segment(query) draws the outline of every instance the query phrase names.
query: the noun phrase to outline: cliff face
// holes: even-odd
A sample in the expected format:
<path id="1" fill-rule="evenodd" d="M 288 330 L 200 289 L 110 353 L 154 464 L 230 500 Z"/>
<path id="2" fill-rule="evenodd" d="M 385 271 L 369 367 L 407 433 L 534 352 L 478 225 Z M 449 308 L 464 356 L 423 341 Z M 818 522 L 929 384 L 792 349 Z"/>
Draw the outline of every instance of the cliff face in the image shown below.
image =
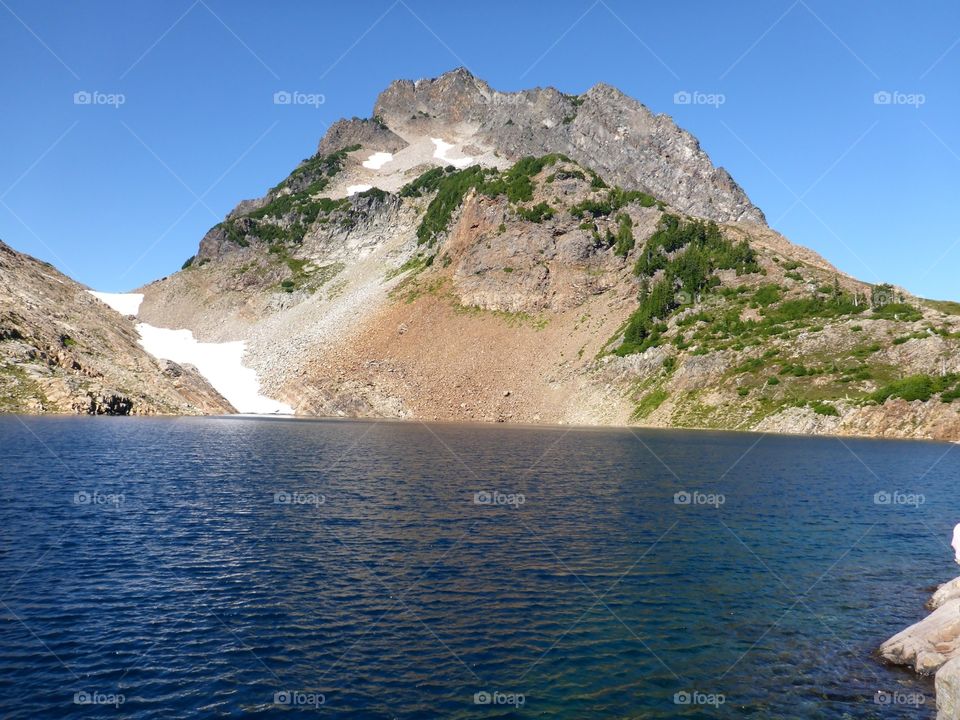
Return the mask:
<path id="1" fill-rule="evenodd" d="M 138 345 L 134 323 L 103 304 L 82 287 L 48 265 L 16 252 L 0 241 L 0 412 L 44 412 L 117 415 L 169 413 L 174 414 L 232 413 L 234 409 L 193 369 L 154 359 Z"/>

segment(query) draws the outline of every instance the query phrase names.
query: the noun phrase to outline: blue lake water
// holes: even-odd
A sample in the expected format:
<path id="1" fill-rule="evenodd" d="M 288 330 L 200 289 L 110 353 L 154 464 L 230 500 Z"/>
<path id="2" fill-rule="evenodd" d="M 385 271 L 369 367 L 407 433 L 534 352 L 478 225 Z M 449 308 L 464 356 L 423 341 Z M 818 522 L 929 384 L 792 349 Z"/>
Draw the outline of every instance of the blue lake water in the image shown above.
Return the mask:
<path id="1" fill-rule="evenodd" d="M 873 654 L 880 642 L 922 616 L 931 587 L 958 574 L 948 543 L 959 516 L 960 448 L 946 444 L 711 433 L 264 419 L 4 418 L 0 427 L 0 716 L 12 718 L 64 717 L 155 718 L 235 716 L 369 718 L 933 718 L 933 684 L 902 669 L 886 667 Z"/>

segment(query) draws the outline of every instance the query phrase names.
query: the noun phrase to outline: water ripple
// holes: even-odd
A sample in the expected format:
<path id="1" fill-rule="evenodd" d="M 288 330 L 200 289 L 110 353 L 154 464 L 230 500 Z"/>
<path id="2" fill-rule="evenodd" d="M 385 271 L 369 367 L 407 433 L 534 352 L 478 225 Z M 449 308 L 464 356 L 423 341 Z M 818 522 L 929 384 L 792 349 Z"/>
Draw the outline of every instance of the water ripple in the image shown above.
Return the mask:
<path id="1" fill-rule="evenodd" d="M 952 488 L 960 458 L 933 444 L 836 440 L 765 437 L 747 455 L 757 436 L 670 432 L 632 432 L 235 418 L 214 419 L 0 418 L 0 715 L 12 718 L 168 718 L 278 715 L 302 707 L 340 718 L 692 718 L 738 716 L 791 719 L 934 717 L 932 683 L 878 663 L 872 652 L 883 639 L 922 616 L 927 589 L 954 572 L 943 541 L 956 519 Z M 896 489 L 924 494 L 925 504 L 915 508 L 876 505 L 874 493 Z M 926 696 L 921 707 L 873 702 L 878 689 Z M 723 505 L 676 504 L 677 492 L 723 494 Z"/>

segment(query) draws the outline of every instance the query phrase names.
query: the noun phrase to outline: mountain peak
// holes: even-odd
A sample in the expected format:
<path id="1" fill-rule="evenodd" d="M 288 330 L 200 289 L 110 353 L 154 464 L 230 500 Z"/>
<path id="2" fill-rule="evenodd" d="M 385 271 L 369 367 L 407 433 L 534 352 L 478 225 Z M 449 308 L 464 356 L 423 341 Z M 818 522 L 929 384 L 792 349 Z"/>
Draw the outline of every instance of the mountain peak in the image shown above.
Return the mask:
<path id="1" fill-rule="evenodd" d="M 685 212 L 718 221 L 749 221 L 765 225 L 765 217 L 724 169 L 714 165 L 695 137 L 677 126 L 669 116 L 656 114 L 612 85 L 600 82 L 581 95 L 569 95 L 549 87 L 502 93 L 461 66 L 430 79 L 395 81 L 377 97 L 373 115 L 383 121 L 392 133 L 411 143 L 424 136 L 453 138 L 512 161 L 526 155 L 562 153 L 623 186 L 647 191 Z"/>

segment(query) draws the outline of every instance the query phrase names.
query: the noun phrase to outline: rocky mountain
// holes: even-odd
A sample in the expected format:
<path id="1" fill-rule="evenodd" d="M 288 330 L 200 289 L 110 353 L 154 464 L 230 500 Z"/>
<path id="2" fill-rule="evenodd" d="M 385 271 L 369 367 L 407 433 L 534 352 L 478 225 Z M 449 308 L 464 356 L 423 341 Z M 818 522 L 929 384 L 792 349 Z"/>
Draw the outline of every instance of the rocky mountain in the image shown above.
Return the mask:
<path id="1" fill-rule="evenodd" d="M 247 364 L 256 370 L 263 393 L 302 414 L 538 423 L 620 424 L 959 439 L 960 435 L 960 305 L 922 300 L 889 285 L 870 286 L 840 272 L 821 257 L 778 235 L 724 170 L 714 167 L 692 136 L 611 87 L 599 85 L 576 97 L 547 88 L 503 94 L 461 69 L 432 80 L 394 82 L 377 100 L 371 118 L 343 120 L 332 126 L 313 154 L 259 199 L 244 201 L 206 235 L 181 271 L 143 287 L 139 318 L 156 327 L 190 329 L 201 342 L 245 341 Z"/>
<path id="2" fill-rule="evenodd" d="M 540 88 L 513 93 L 500 93 L 461 67 L 434 79 L 394 82 L 376 99 L 373 121 L 354 121 L 335 125 L 320 144 L 317 152 L 328 153 L 356 144 L 366 148 L 395 152 L 403 146 L 401 136 L 445 136 L 474 156 L 492 152 L 511 159 L 559 152 L 596 171 L 608 181 L 646 191 L 685 213 L 719 221 L 749 221 L 765 224 L 764 216 L 723 168 L 715 167 L 694 136 L 678 127 L 668 115 L 655 115 L 648 108 L 613 87 L 600 83 L 581 95 L 567 95 L 553 88 Z"/>
<path id="3" fill-rule="evenodd" d="M 154 359 L 139 346 L 134 323 L 95 298 L 86 289 L 47 264 L 17 252 L 0 241 L 0 411 L 26 413 L 44 412 L 117 415 L 140 414 L 229 414 L 235 411 L 194 369 Z"/>

